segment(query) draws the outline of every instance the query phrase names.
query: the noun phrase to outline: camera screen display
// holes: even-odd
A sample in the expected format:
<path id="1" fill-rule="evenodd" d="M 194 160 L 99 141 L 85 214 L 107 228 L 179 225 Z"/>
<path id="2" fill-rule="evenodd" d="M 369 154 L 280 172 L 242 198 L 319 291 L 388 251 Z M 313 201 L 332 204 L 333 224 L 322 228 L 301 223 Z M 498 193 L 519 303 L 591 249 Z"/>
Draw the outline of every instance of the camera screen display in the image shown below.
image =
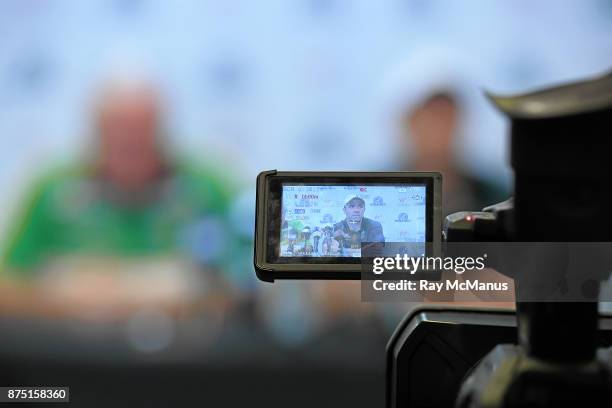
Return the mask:
<path id="1" fill-rule="evenodd" d="M 266 282 L 281 279 L 361 279 L 362 268 L 372 257 L 400 252 L 420 256 L 437 253 L 441 237 L 441 175 L 436 172 L 302 172 L 269 170 L 260 173 L 257 179 L 257 195 L 254 258 L 254 265 L 258 277 Z"/>
<path id="2" fill-rule="evenodd" d="M 328 184 L 282 183 L 281 194 L 281 224 L 279 241 L 279 258 L 310 257 L 361 257 L 361 242 L 425 242 L 427 230 L 427 184 Z"/>

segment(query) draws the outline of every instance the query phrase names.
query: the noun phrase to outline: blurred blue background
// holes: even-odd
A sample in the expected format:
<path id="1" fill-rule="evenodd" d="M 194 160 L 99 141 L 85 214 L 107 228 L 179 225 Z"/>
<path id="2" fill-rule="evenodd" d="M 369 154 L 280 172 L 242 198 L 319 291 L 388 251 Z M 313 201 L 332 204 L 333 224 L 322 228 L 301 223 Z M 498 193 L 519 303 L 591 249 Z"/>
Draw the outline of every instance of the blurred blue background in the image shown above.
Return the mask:
<path id="1" fill-rule="evenodd" d="M 143 366 L 160 363 L 177 377 L 173 390 L 196 389 L 203 377 L 207 381 L 244 386 L 255 376 L 263 383 L 283 379 L 285 391 L 268 405 L 283 405 L 285 396 L 300 393 L 302 382 L 312 383 L 314 397 L 350 404 L 382 403 L 385 340 L 408 306 L 360 304 L 358 285 L 313 282 L 265 284 L 256 281 L 251 264 L 255 177 L 261 170 L 394 170 L 427 167 L 427 157 L 419 161 L 402 128 L 408 113 L 439 92 L 451 94 L 462 118 L 454 131 L 453 154 L 463 176 L 508 192 L 511 176 L 507 163 L 506 122 L 487 102 L 482 92 L 513 93 L 605 72 L 612 68 L 612 2 L 605 0 L 486 1 L 430 0 L 348 0 L 192 1 L 116 0 L 83 2 L 60 0 L 0 0 L 0 235 L 5 243 L 12 239 L 11 228 L 23 212 L 28 191 L 53 168 L 90 157 L 97 147 L 95 105 L 101 87 L 110 80 L 127 78 L 153 85 L 160 94 L 164 149 L 210 166 L 233 185 L 222 229 L 215 229 L 217 219 L 194 219 L 189 252 L 198 262 L 219 249 L 221 241 L 242 242 L 242 247 L 222 260 L 222 288 L 202 292 L 203 299 L 220 293 L 226 308 L 221 314 L 212 306 L 178 316 L 161 307 L 137 307 L 113 320 L 90 304 L 77 315 L 35 311 L 27 298 L 1 305 L 0 363 L 4 362 L 3 382 L 73 381 L 80 386 L 79 400 L 91 406 L 96 389 L 91 383 L 122 369 L 127 382 L 139 376 L 142 390 L 165 382 Z M 125 389 L 98 403 L 122 401 L 138 405 L 140 396 Z M 127 289 L 128 298 L 145 287 L 148 280 L 116 284 Z M 449 202 L 447 209 L 459 209 L 482 202 L 464 199 Z M 330 366 L 346 381 L 329 386 Z M 462 189 L 468 182 L 452 189 L 457 196 L 473 194 Z M 161 272 L 159 286 L 174 282 Z M 66 359 L 75 365 L 57 367 L 54 362 Z M 243 374 L 242 380 L 229 380 L 230 372 Z M 225 404 L 245 402 L 238 395 Z M 61 299 L 66 288 L 52 290 Z M 211 402 L 224 397 L 211 391 Z"/>
<path id="2" fill-rule="evenodd" d="M 87 109 L 93 90 L 103 79 L 121 70 L 148 76 L 160 84 L 172 110 L 167 118 L 176 148 L 192 152 L 222 151 L 249 181 L 262 169 L 366 169 L 392 167 L 386 158 L 393 148 L 393 140 L 379 120 L 395 96 L 385 88 L 398 69 L 405 80 L 425 77 L 436 62 L 418 60 L 433 49 L 446 58 L 441 69 L 464 72 L 476 86 L 506 93 L 601 72 L 612 65 L 612 3 L 602 0 L 567 0 L 527 2 L 389 0 L 377 1 L 317 0 L 265 1 L 172 1 L 123 0 L 76 2 L 56 0 L 3 0 L 0 4 L 0 127 L 1 225 L 5 225 L 25 185 L 46 165 L 81 154 L 87 139 Z M 505 162 L 504 128 L 500 117 L 485 105 L 478 114 L 476 132 L 469 135 L 465 153 L 472 171 L 491 177 L 503 177 Z M 351 156 L 350 163 L 337 163 L 335 158 Z M 393 88 L 413 87 L 400 81 Z"/>

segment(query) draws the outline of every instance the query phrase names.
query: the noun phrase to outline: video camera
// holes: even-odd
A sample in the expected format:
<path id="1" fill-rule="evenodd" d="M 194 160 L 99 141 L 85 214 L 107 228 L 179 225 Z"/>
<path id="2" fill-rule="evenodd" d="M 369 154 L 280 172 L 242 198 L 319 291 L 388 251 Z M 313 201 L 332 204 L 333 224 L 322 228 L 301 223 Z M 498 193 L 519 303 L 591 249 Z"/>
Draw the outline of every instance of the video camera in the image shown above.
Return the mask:
<path id="1" fill-rule="evenodd" d="M 480 211 L 468 211 L 449 215 L 441 224 L 441 176 L 437 173 L 329 173 L 263 172 L 258 176 L 254 266 L 260 279 L 267 281 L 278 279 L 362 279 L 362 283 L 381 278 L 373 267 L 376 258 L 393 273 L 389 280 L 402 283 L 401 290 L 415 288 L 414 281 L 443 281 L 445 260 L 481 254 L 489 266 L 514 279 L 516 313 L 446 307 L 425 308 L 412 313 L 399 326 L 387 347 L 387 407 L 537 407 L 612 406 L 612 349 L 602 347 L 612 346 L 612 319 L 597 315 L 600 287 L 612 270 L 609 205 L 612 200 L 610 180 L 612 141 L 612 74 L 601 77 L 511 97 L 489 97 L 511 121 L 511 164 L 515 173 L 513 198 Z M 400 261 L 418 258 L 426 260 L 417 264 Z M 450 263 L 457 275 L 456 263 Z M 427 269 L 430 258 L 434 267 Z"/>

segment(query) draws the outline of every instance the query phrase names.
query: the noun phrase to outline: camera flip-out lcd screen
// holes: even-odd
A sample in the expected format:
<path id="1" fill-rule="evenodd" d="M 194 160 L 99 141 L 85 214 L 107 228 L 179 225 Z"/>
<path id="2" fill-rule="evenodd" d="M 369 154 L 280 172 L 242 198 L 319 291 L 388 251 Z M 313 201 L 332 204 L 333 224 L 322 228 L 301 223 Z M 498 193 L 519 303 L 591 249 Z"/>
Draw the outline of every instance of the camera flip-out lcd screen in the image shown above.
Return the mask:
<path id="1" fill-rule="evenodd" d="M 264 280 L 285 279 L 359 279 L 364 245 L 373 244 L 383 246 L 388 243 L 406 243 L 413 251 L 412 256 L 425 256 L 426 243 L 440 242 L 440 224 L 441 176 L 437 173 L 396 172 L 390 173 L 349 173 L 281 172 L 262 172 L 258 178 L 255 256 L 255 267 L 260 278 Z"/>
<path id="2" fill-rule="evenodd" d="M 368 184 L 318 185 L 283 183 L 282 187 L 281 208 L 280 257 L 361 257 L 361 242 L 379 243 L 383 242 L 426 242 L 427 185 L 418 183 L 410 184 L 384 185 Z"/>

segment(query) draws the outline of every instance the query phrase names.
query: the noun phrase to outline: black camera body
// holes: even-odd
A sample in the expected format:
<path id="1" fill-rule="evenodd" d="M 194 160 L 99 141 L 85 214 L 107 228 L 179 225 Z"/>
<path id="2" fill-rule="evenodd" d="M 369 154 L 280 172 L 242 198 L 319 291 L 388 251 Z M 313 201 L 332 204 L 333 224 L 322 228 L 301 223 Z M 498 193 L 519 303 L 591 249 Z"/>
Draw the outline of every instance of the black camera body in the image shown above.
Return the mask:
<path id="1" fill-rule="evenodd" d="M 492 101 L 511 119 L 511 163 L 515 176 L 513 204 L 499 207 L 500 223 L 489 229 L 509 240 L 531 242 L 608 242 L 612 225 L 608 204 L 612 198 L 612 187 L 608 180 L 612 163 L 606 156 L 612 145 L 612 74 L 602 77 L 512 97 L 491 97 Z M 518 345 L 494 349 L 474 370 L 464 383 L 457 402 L 457 407 L 527 407 L 612 406 L 612 368 L 609 349 L 599 349 L 598 302 L 521 302 L 521 284 L 519 280 L 517 287 Z M 588 265 L 579 273 L 594 277 L 589 282 L 597 294 L 602 280 L 608 278 L 609 271 L 590 270 Z M 561 278 L 566 271 L 558 270 Z"/>

